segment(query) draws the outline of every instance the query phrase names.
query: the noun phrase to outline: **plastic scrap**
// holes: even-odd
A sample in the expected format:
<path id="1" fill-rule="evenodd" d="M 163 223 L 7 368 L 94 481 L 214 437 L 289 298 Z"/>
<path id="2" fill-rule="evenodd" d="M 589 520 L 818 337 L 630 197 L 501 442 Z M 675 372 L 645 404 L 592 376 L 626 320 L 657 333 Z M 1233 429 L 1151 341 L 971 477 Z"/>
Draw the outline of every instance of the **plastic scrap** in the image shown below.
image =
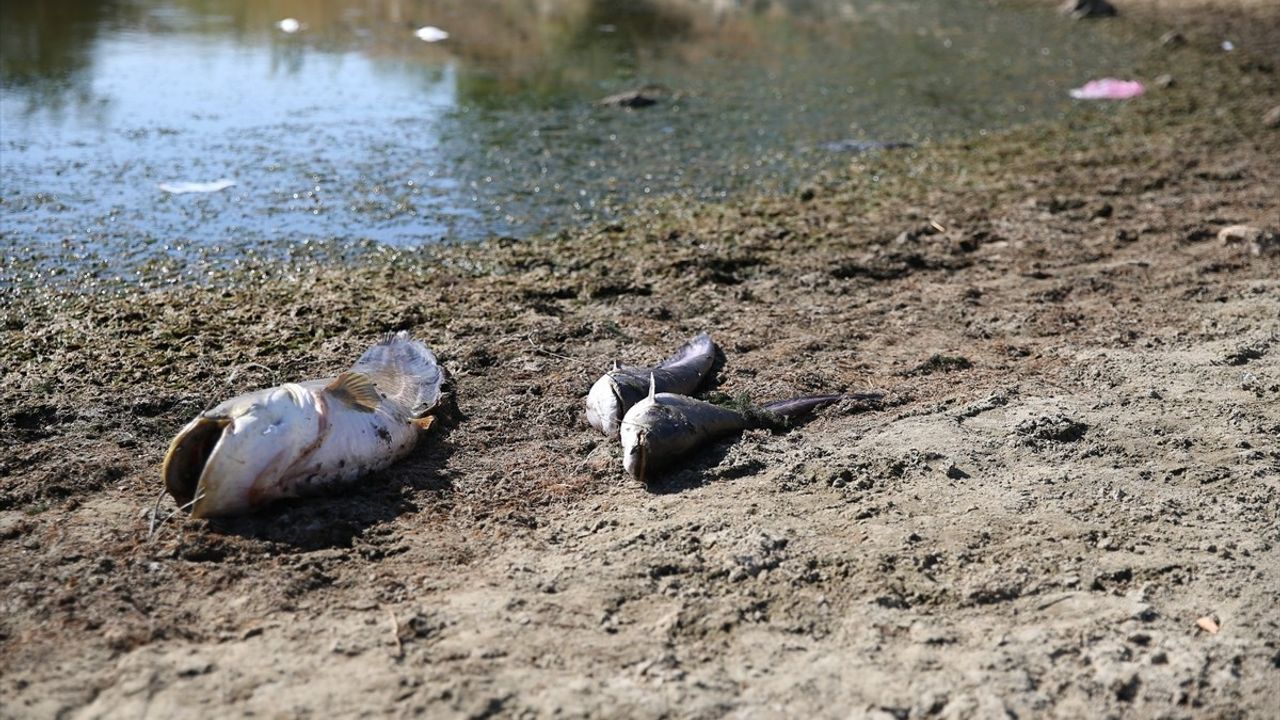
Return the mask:
<path id="1" fill-rule="evenodd" d="M 175 182 L 159 183 L 158 188 L 165 192 L 173 194 L 200 193 L 210 193 L 220 191 L 236 185 L 235 181 L 224 178 L 209 182 Z"/>
<path id="2" fill-rule="evenodd" d="M 276 23 L 276 27 L 283 32 L 287 34 L 292 34 L 298 32 L 303 28 L 303 23 L 292 17 L 283 19 Z"/>
<path id="3" fill-rule="evenodd" d="M 1145 87 L 1141 82 L 1106 78 L 1087 82 L 1084 86 L 1070 90 L 1070 96 L 1075 99 L 1096 100 L 1119 100 L 1128 99 L 1142 95 L 1145 91 Z"/>
<path id="4" fill-rule="evenodd" d="M 415 36 L 421 40 L 431 43 L 443 41 L 449 38 L 449 33 L 437 27 L 431 26 L 425 26 L 415 31 Z"/>

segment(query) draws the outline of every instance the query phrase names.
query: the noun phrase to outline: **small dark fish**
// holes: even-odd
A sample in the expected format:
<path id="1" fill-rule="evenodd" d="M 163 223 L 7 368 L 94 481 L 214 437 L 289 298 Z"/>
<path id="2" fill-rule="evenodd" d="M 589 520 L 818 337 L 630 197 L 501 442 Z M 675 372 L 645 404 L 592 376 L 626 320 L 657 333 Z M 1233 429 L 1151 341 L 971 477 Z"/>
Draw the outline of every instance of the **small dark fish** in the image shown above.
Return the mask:
<path id="1" fill-rule="evenodd" d="M 691 393 L 701 384 L 717 358 L 719 350 L 708 334 L 702 333 L 692 339 L 656 367 L 617 367 L 599 379 L 590 390 L 586 402 L 587 419 L 591 426 L 608 436 L 617 436 L 622 418 L 630 408 L 649 394 L 651 380 L 656 383 L 658 392 L 685 394 Z"/>
<path id="2" fill-rule="evenodd" d="M 666 466 L 710 440 L 740 432 L 748 428 L 777 426 L 844 399 L 876 401 L 884 397 L 880 393 L 810 396 L 777 401 L 743 412 L 676 394 L 651 392 L 649 396 L 632 407 L 622 420 L 623 468 L 636 479 L 647 483 L 653 470 Z"/>

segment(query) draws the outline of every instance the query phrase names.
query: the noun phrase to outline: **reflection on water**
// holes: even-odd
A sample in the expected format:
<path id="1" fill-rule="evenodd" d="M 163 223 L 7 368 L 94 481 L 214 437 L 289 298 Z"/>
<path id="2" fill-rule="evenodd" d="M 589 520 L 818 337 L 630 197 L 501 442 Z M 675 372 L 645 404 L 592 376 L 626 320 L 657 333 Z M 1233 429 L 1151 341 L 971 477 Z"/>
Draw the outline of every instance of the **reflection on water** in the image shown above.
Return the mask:
<path id="1" fill-rule="evenodd" d="M 401 245 L 547 230 L 627 211 L 646 195 L 675 193 L 713 199 L 744 189 L 765 192 L 789 188 L 823 167 L 849 160 L 830 143 L 842 140 L 913 141 L 1001 126 L 1066 110 L 1062 90 L 1124 58 L 1118 43 L 1062 21 L 1039 6 L 995 11 L 979 0 L 741 0 L 65 0 L 0 4 L 0 288 L 35 269 L 93 276 L 123 274 L 198 275 L 209 265 L 331 240 Z M 652 81 L 672 90 L 658 106 L 642 110 L 601 107 L 599 98 Z M 211 182 L 226 176 L 237 185 L 213 194 L 173 196 L 159 190 L 161 182 Z M 448 41 L 426 44 L 413 35 L 424 24 L 447 29 Z M 276 26 L 285 17 L 297 18 L 303 29 L 290 35 Z"/>
<path id="2" fill-rule="evenodd" d="M 85 108 L 92 104 L 90 67 L 94 42 L 102 25 L 110 18 L 119 17 L 119 3 L 108 1 L 100 2 L 44 3 L 7 3 L 0 7 L 0 82 L 6 90 L 4 99 L 10 103 L 9 90 L 20 89 L 18 96 L 26 99 L 26 112 L 41 111 L 56 116 L 61 114 L 67 104 Z"/>

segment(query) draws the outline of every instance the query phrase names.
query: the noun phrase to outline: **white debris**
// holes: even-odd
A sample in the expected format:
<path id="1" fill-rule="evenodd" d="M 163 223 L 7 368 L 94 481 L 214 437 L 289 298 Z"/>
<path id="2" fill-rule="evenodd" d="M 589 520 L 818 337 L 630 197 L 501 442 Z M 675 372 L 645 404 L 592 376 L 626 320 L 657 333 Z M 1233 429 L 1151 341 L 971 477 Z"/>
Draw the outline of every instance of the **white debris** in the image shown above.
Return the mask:
<path id="1" fill-rule="evenodd" d="M 210 193 L 220 191 L 236 185 L 234 180 L 223 178 L 210 182 L 175 182 L 159 183 L 158 188 L 165 192 L 173 194 L 200 193 Z"/>
<path id="2" fill-rule="evenodd" d="M 291 34 L 298 32 L 304 27 L 301 22 L 294 18 L 285 18 L 276 23 L 276 27 L 284 33 Z"/>
<path id="3" fill-rule="evenodd" d="M 437 27 L 431 26 L 425 26 L 415 31 L 415 36 L 421 40 L 432 43 L 442 41 L 449 38 L 449 33 Z"/>

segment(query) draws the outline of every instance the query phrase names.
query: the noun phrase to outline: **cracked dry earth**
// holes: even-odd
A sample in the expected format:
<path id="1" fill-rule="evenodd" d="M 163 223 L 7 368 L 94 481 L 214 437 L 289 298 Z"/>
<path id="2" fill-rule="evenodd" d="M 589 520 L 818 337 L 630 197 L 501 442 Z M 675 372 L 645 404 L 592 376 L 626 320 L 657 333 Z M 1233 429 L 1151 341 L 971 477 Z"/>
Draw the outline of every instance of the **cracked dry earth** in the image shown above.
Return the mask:
<path id="1" fill-rule="evenodd" d="M 1188 77 L 1163 106 L 1132 106 L 1064 135 L 1019 135 L 880 160 L 886 177 L 923 177 L 921 183 L 868 191 L 865 167 L 796 199 L 760 200 L 548 239 L 455 248 L 216 290 L 135 291 L 121 298 L 19 297 L 5 311 L 0 518 L 0 715 L 7 717 L 355 716 L 512 717 L 1269 717 L 1280 704 L 1280 257 L 1272 246 L 1220 243 L 1216 230 L 1238 222 L 1277 228 L 1277 133 L 1228 127 L 1194 98 L 1205 90 Z M 411 459 L 345 493 L 287 503 L 249 519 L 217 523 L 172 518 L 152 537 L 148 520 L 165 442 L 188 417 L 233 390 L 336 371 L 378 333 L 408 326 L 437 348 L 453 376 L 456 407 Z M 883 407 L 834 406 L 788 434 L 756 431 L 716 444 L 649 489 L 621 476 L 617 447 L 593 435 L 582 419 L 582 396 L 612 358 L 649 363 L 700 329 L 710 329 L 728 355 L 716 389 L 761 400 L 814 391 L 884 389 Z M 1257 117 L 1264 92 L 1215 100 L 1234 117 Z M 1113 128 L 1145 125 L 1147 135 L 1125 142 Z"/>

